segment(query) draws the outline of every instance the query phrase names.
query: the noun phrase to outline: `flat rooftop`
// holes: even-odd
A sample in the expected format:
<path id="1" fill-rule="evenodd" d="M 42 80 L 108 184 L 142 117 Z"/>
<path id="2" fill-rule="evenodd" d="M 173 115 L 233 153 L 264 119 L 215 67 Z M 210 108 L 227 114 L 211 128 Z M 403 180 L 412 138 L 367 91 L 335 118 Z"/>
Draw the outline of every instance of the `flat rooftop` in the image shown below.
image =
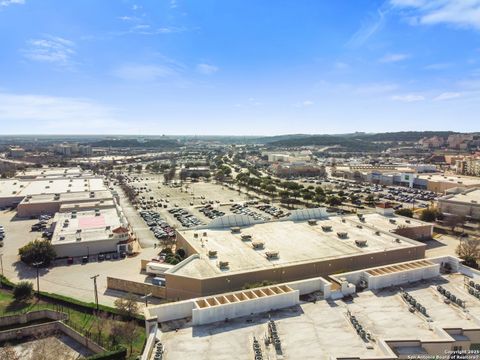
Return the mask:
<path id="1" fill-rule="evenodd" d="M 85 211 L 78 211 L 74 217 L 71 212 L 63 213 L 57 213 L 54 218 L 55 226 L 54 233 L 52 237 L 52 244 L 57 245 L 69 243 L 95 241 L 108 239 L 111 235 L 113 230 L 123 225 L 122 224 L 115 207 L 111 209 L 102 209 L 98 211 L 93 210 Z"/>
<path id="2" fill-rule="evenodd" d="M 419 174 L 418 178 L 428 180 L 434 182 L 445 182 L 454 184 L 458 186 L 471 186 L 480 185 L 480 178 L 476 177 L 472 177 L 460 175 L 453 175 L 431 174 Z"/>
<path id="3" fill-rule="evenodd" d="M 49 202 L 47 203 L 56 202 L 78 202 L 93 201 L 112 200 L 113 197 L 111 192 L 107 190 L 102 190 L 98 191 L 90 191 L 70 192 L 58 193 L 59 195 L 57 198 L 54 193 L 32 195 L 23 199 L 22 203 L 28 203 L 32 204 Z"/>
<path id="4" fill-rule="evenodd" d="M 480 204 L 480 187 L 479 189 L 475 189 L 457 194 L 452 195 L 448 195 L 439 199 L 439 200 L 444 201 L 450 201 L 454 202 L 463 203 L 476 204 L 474 203 Z"/>
<path id="5" fill-rule="evenodd" d="M 89 177 L 87 178 L 74 178 L 43 180 L 11 179 L 0 181 L 0 198 L 23 197 L 30 195 L 64 193 L 71 192 L 98 191 L 107 190 L 102 177 Z"/>
<path id="6" fill-rule="evenodd" d="M 297 306 L 263 314 L 259 314 L 206 325 L 194 326 L 186 320 L 161 323 L 160 339 L 166 348 L 165 359 L 232 359 L 245 360 L 253 358 L 252 344 L 254 335 L 259 341 L 264 358 L 275 358 L 272 346 L 266 347 L 263 342 L 267 327 L 269 315 L 276 323 L 285 359 L 313 358 L 325 360 L 338 357 L 386 358 L 378 344 L 380 340 L 392 341 L 409 340 L 422 341 L 447 340 L 442 332 L 433 331 L 437 328 L 451 328 L 476 329 L 480 328 L 474 317 L 480 318 L 480 301 L 465 291 L 463 283 L 465 277 L 460 274 L 452 274 L 403 286 L 403 288 L 426 308 L 430 320 L 416 312 L 410 313 L 408 304 L 403 300 L 399 288 L 390 288 L 375 292 L 365 291 L 357 294 L 353 300 L 319 300 L 315 303 L 304 302 Z M 449 291 L 466 301 L 466 311 L 458 306 L 445 303 L 441 294 L 435 288 L 440 284 Z M 358 336 L 347 315 L 348 310 L 354 315 L 363 327 L 376 341 L 365 342 Z M 395 348 L 398 353 L 423 353 L 421 346 L 409 349 Z"/>
<path id="7" fill-rule="evenodd" d="M 89 171 L 83 171 L 80 167 L 64 168 L 50 167 L 52 168 L 29 169 L 25 171 L 19 172 L 17 175 L 18 178 L 38 178 L 38 179 L 50 177 L 77 177 L 83 175 L 89 175 L 93 174 Z"/>
<path id="8" fill-rule="evenodd" d="M 424 222 L 420 220 L 394 215 L 388 216 L 384 216 L 380 214 L 376 213 L 372 213 L 368 214 L 363 215 L 365 222 L 361 222 L 356 215 L 344 217 L 348 220 L 356 224 L 363 224 L 370 227 L 377 229 L 381 231 L 391 232 L 399 227 L 410 227 L 429 226 L 433 225 L 430 223 Z"/>
<path id="9" fill-rule="evenodd" d="M 311 225 L 307 222 L 280 221 L 257 224 L 249 227 L 243 227 L 240 233 L 232 233 L 229 228 L 223 229 L 191 230 L 179 231 L 180 235 L 194 247 L 201 256 L 174 270 L 175 274 L 201 278 L 230 273 L 247 271 L 283 265 L 347 256 L 351 256 L 394 249 L 413 247 L 420 245 L 415 241 L 404 238 L 396 234 L 381 231 L 364 224 L 358 224 L 338 216 L 334 216 L 327 219 L 317 221 L 317 225 Z M 228 270 L 221 270 L 217 265 L 217 261 L 228 261 L 229 266 Z M 278 251 L 278 258 L 270 260 L 266 258 L 267 252 Z M 255 250 L 252 245 L 258 241 L 264 244 L 263 249 Z M 356 245 L 356 240 L 367 240 L 367 245 L 362 247 Z M 207 253 L 212 250 L 218 253 L 215 258 L 210 258 Z M 241 235 L 251 235 L 251 241 L 243 241 Z M 337 233 L 348 233 L 346 238 L 340 239 Z M 331 231 L 324 231 L 321 226 L 331 226 Z"/>

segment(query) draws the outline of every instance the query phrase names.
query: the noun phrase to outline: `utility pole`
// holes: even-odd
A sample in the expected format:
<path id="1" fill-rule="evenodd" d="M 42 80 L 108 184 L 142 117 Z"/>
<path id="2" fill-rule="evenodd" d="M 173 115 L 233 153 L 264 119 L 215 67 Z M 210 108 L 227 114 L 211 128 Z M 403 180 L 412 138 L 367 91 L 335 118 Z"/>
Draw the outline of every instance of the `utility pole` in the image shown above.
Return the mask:
<path id="1" fill-rule="evenodd" d="M 98 297 L 97 287 L 97 283 L 96 280 L 99 275 L 98 274 L 96 275 L 91 277 L 92 280 L 93 278 L 94 284 L 95 300 L 97 312 L 99 310 Z"/>
<path id="2" fill-rule="evenodd" d="M 3 280 L 4 276 L 3 265 L 3 253 L 0 254 L 0 259 L 1 273 L 2 279 L 0 281 L 0 287 L 3 288 Z"/>
<path id="3" fill-rule="evenodd" d="M 38 297 L 40 292 L 39 285 L 39 266 L 43 264 L 43 262 L 36 262 L 31 264 L 36 267 L 36 271 L 37 285 L 37 295 Z"/>

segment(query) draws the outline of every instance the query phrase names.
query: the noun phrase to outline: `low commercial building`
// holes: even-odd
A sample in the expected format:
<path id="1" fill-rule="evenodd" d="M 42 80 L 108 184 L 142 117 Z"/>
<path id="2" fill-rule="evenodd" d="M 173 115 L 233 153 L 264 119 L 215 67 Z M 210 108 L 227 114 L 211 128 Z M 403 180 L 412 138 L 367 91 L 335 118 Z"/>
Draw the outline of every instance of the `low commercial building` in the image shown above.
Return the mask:
<path id="1" fill-rule="evenodd" d="M 471 189 L 455 194 L 447 195 L 438 199 L 438 209 L 443 213 L 456 215 L 470 219 L 480 220 L 480 188 L 474 188 L 476 189 Z"/>
<path id="2" fill-rule="evenodd" d="M 207 167 L 191 167 L 187 168 L 182 168 L 180 172 L 180 179 L 184 179 L 188 177 L 205 177 L 210 175 L 210 169 Z"/>
<path id="3" fill-rule="evenodd" d="M 17 215 L 20 217 L 34 217 L 44 214 L 53 214 L 57 212 L 65 212 L 74 209 L 81 209 L 86 210 L 90 209 L 111 208 L 115 207 L 114 199 L 112 193 L 107 190 L 102 191 L 93 191 L 69 192 L 50 194 L 27 195 L 17 206 Z"/>
<path id="4" fill-rule="evenodd" d="M 277 177 L 283 177 L 309 176 L 325 176 L 326 172 L 324 166 L 319 166 L 315 164 L 306 162 L 298 162 L 296 163 L 279 163 L 272 165 L 272 169 Z"/>
<path id="5" fill-rule="evenodd" d="M 25 157 L 25 150 L 22 148 L 17 146 L 13 146 L 9 148 L 8 152 L 8 156 L 11 158 L 21 158 Z"/>
<path id="6" fill-rule="evenodd" d="M 361 220 L 356 216 L 346 217 L 335 216 L 313 221 L 279 221 L 254 224 L 250 226 L 215 229 L 177 231 L 177 247 L 185 250 L 189 257 L 165 273 L 167 299 L 186 299 L 242 289 L 249 284 L 265 281 L 278 282 L 293 281 L 327 275 L 340 271 L 360 269 L 367 266 L 388 264 L 397 262 L 424 258 L 426 245 L 391 231 L 400 227 L 417 227 L 418 224 L 410 224 L 402 217 L 390 217 L 384 221 L 380 221 L 381 214 L 373 214 Z M 397 224 L 392 224 L 390 220 L 395 220 Z"/>
<path id="7" fill-rule="evenodd" d="M 12 179 L 0 180 L 0 207 L 18 206 L 27 196 L 69 193 L 105 191 L 107 189 L 103 178 L 99 177 L 63 177 L 61 178 L 44 178 L 22 179 L 18 178 Z"/>
<path id="8" fill-rule="evenodd" d="M 54 230 L 51 242 L 56 252 L 58 257 L 94 255 L 101 253 L 120 252 L 130 253 L 134 251 L 135 245 L 135 238 L 129 229 L 127 221 L 118 207 L 111 209 L 103 209 L 57 213 L 54 218 Z"/>
<path id="9" fill-rule="evenodd" d="M 148 339 L 143 358 L 150 356 L 157 339 L 170 358 L 189 358 L 214 360 L 227 358 L 237 360 L 277 358 L 300 359 L 330 359 L 383 360 L 446 358 L 477 358 L 480 345 L 480 293 L 477 289 L 480 283 L 480 272 L 463 266 L 457 258 L 447 256 L 391 264 L 387 266 L 367 267 L 355 272 L 343 272 L 328 277 L 296 282 L 288 282 L 236 292 L 231 292 L 196 299 L 151 306 L 144 310 Z M 345 282 L 352 291 L 344 292 L 340 289 Z M 298 302 L 298 294 L 305 296 L 309 301 Z M 354 300 L 344 297 L 355 294 Z M 250 306 L 250 314 L 243 310 Z"/>
<path id="10" fill-rule="evenodd" d="M 32 180 L 35 179 L 39 180 L 44 179 L 54 179 L 69 178 L 90 177 L 94 174 L 90 171 L 85 171 L 78 167 L 49 167 L 47 168 L 38 168 L 26 170 L 18 173 L 16 178 L 21 179 L 28 179 Z"/>

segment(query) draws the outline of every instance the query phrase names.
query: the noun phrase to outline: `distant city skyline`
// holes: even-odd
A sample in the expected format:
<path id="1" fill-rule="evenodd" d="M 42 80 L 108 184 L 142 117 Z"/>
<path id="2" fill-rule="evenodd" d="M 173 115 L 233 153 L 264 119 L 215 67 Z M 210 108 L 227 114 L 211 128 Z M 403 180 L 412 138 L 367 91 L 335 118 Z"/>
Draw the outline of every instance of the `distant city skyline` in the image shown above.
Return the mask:
<path id="1" fill-rule="evenodd" d="M 367 132 L 446 130 L 465 132 L 479 131 L 480 87 L 480 0 L 462 0 L 310 1 L 190 1 L 176 0 L 110 1 L 0 0 L 0 135 L 17 134 L 260 135 L 273 135 L 303 133 L 328 134 Z"/>

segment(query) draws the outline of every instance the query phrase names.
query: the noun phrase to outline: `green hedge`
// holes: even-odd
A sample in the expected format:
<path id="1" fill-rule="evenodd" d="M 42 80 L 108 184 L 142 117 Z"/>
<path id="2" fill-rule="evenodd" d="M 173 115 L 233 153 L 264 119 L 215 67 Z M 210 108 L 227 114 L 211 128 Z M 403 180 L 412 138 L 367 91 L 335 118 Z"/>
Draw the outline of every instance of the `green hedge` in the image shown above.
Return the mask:
<path id="1" fill-rule="evenodd" d="M 96 304 L 91 302 L 89 303 L 73 298 L 65 296 L 59 294 L 40 291 L 40 298 L 62 304 L 66 306 L 71 306 L 81 311 L 87 311 L 93 313 L 96 309 Z M 121 316 L 122 314 L 117 308 L 111 307 L 105 305 L 99 304 L 99 311 L 106 312 L 115 315 Z M 14 289 L 15 284 L 5 277 L 0 275 L 2 285 L 8 289 Z M 137 315 L 136 320 L 144 321 L 144 316 L 142 315 Z"/>
<path id="2" fill-rule="evenodd" d="M 122 360 L 126 359 L 127 353 L 127 352 L 126 348 L 121 347 L 120 349 L 112 351 L 109 351 L 94 355 L 87 358 L 87 360 Z"/>

